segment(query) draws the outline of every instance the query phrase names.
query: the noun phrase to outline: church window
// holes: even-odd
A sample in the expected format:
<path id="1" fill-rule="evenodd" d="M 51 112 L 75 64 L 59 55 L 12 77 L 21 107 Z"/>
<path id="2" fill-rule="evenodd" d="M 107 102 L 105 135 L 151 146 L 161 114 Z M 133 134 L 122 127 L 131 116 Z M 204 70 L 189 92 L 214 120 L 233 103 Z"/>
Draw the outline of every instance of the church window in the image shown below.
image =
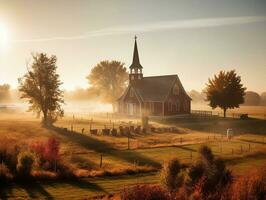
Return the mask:
<path id="1" fill-rule="evenodd" d="M 134 93 L 132 89 L 130 89 L 130 97 L 134 97 Z"/>
<path id="2" fill-rule="evenodd" d="M 179 88 L 178 84 L 175 84 L 173 88 L 173 93 L 174 95 L 178 95 L 179 93 Z"/>

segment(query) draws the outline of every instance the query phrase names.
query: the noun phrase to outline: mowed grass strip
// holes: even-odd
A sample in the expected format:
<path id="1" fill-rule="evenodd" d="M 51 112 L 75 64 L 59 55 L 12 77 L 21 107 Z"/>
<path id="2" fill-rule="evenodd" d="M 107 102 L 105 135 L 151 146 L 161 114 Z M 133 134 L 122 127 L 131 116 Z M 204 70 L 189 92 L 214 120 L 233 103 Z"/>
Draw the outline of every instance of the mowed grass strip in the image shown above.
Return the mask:
<path id="1" fill-rule="evenodd" d="M 28 185 L 22 184 L 24 185 L 12 184 L 7 186 L 2 191 L 1 189 L 0 198 L 5 199 L 33 199 L 31 198 L 40 199 L 86 199 L 91 197 L 105 194 L 109 194 L 118 192 L 127 186 L 139 183 L 160 183 L 160 178 L 159 173 L 149 173 L 147 174 L 142 174 L 131 176 L 106 177 L 98 178 L 85 178 L 75 182 L 71 181 L 45 182 L 38 182 L 34 184 Z M 235 175 L 242 175 L 247 171 L 256 167 L 261 167 L 265 166 L 266 159 L 266 155 L 260 155 L 258 156 L 254 155 L 253 157 L 249 156 L 238 159 L 227 160 L 228 167 L 233 171 Z"/>

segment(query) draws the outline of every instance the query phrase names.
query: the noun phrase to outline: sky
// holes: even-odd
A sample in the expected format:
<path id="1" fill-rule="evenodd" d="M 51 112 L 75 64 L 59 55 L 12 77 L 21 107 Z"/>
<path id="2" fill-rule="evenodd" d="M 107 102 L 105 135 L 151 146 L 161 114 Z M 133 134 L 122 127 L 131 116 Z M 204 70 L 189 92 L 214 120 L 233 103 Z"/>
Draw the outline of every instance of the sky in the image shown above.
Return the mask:
<path id="1" fill-rule="evenodd" d="M 194 89 L 201 91 L 205 86 L 207 79 L 222 70 L 229 70 L 234 69 L 242 78 L 243 83 L 248 89 L 260 93 L 266 90 L 266 0 L 127 0 L 0 0 L 0 84 L 9 83 L 14 89 L 18 84 L 17 79 L 26 73 L 26 65 L 31 62 L 31 53 L 44 52 L 50 55 L 56 55 L 58 59 L 58 72 L 63 83 L 62 88 L 70 90 L 90 87 L 86 78 L 93 66 L 103 60 L 118 60 L 124 62 L 126 67 L 131 66 L 134 41 L 134 36 L 137 35 L 138 46 L 140 61 L 143 67 L 144 76 L 178 74 L 186 91 Z"/>

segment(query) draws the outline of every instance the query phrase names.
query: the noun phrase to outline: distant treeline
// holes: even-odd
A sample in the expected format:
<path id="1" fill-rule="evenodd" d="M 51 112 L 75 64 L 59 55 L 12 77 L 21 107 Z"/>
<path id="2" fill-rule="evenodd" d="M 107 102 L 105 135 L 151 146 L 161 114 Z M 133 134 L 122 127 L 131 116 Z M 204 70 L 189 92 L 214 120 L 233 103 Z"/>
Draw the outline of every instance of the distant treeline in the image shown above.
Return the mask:
<path id="1" fill-rule="evenodd" d="M 247 91 L 245 95 L 245 101 L 243 105 L 256 106 L 261 106 L 259 105 L 265 106 L 266 104 L 266 92 L 259 94 L 253 91 Z M 195 90 L 192 90 L 188 92 L 188 95 L 192 98 L 192 102 L 195 103 L 206 103 L 205 98 L 206 100 L 206 96 L 204 92 L 204 91 L 199 92 Z"/>
<path id="2" fill-rule="evenodd" d="M 81 88 L 77 88 L 77 89 L 69 91 L 68 90 L 64 90 L 64 98 L 66 102 L 69 101 L 82 101 L 95 100 L 99 100 L 101 97 L 100 92 L 92 88 L 86 89 Z M 18 90 L 16 89 L 11 89 L 9 85 L 7 84 L 2 84 L 4 85 L 0 85 L 0 103 L 2 104 L 11 103 L 15 103 L 19 101 L 20 99 L 20 95 Z"/>
<path id="3" fill-rule="evenodd" d="M 64 97 L 66 101 L 78 101 L 97 100 L 102 99 L 100 92 L 95 89 L 91 88 L 85 89 L 81 88 L 77 88 L 77 89 L 70 91 L 65 90 L 64 93 Z M 7 84 L 2 84 L 4 85 L 0 85 L 0 103 L 2 103 L 15 102 L 19 100 L 19 94 L 17 90 L 15 89 L 11 89 L 9 85 Z M 259 94 L 253 91 L 247 91 L 245 97 L 245 101 L 244 105 L 257 106 L 262 105 L 266 106 L 266 92 Z M 191 98 L 193 103 L 202 103 L 206 104 L 206 100 L 205 102 L 206 96 L 204 92 L 205 91 L 198 92 L 200 91 L 192 90 L 188 92 L 188 93 Z"/>

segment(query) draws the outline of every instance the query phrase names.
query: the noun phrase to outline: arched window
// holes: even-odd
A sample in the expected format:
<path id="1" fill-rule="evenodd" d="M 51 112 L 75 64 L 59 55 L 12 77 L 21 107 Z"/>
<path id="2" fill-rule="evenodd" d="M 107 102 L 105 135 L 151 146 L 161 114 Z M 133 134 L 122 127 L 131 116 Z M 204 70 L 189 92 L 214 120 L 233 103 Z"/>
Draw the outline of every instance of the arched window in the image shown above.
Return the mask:
<path id="1" fill-rule="evenodd" d="M 134 93 L 132 89 L 130 89 L 130 97 L 134 97 Z"/>
<path id="2" fill-rule="evenodd" d="M 179 88 L 178 84 L 175 84 L 173 88 L 173 94 L 175 95 L 179 95 Z"/>

